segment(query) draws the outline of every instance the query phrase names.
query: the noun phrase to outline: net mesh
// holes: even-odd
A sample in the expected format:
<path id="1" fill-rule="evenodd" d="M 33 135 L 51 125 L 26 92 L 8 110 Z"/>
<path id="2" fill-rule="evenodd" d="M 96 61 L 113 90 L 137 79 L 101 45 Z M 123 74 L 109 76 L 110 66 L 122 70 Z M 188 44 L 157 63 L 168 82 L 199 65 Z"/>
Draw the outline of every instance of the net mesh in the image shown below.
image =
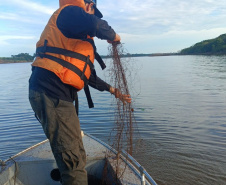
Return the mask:
<path id="1" fill-rule="evenodd" d="M 123 151 L 125 151 L 132 156 L 134 147 L 133 143 L 134 139 L 134 130 L 137 130 L 136 124 L 134 116 L 134 111 L 132 103 L 127 103 L 123 102 L 118 98 L 114 98 L 113 106 L 115 104 L 114 113 L 114 124 L 113 129 L 110 135 L 110 144 L 117 152 L 116 156 L 112 156 L 109 151 L 106 156 L 108 162 L 110 161 L 111 165 L 114 169 L 114 175 L 111 176 L 114 180 L 114 184 L 120 184 L 120 181 L 117 179 L 123 179 L 123 175 L 126 169 L 126 164 L 119 158 Z M 129 75 L 131 77 L 131 72 L 128 64 L 130 60 L 129 58 L 124 58 L 124 49 L 122 43 L 113 43 L 108 47 L 110 59 L 110 67 L 109 72 L 111 84 L 116 88 L 123 94 L 129 95 L 130 93 L 127 80 Z M 105 166 L 104 175 L 105 179 L 105 183 L 108 182 L 107 184 L 112 184 L 106 180 L 108 172 L 107 173 L 108 168 Z M 125 156 L 126 160 L 128 160 L 128 156 Z"/>

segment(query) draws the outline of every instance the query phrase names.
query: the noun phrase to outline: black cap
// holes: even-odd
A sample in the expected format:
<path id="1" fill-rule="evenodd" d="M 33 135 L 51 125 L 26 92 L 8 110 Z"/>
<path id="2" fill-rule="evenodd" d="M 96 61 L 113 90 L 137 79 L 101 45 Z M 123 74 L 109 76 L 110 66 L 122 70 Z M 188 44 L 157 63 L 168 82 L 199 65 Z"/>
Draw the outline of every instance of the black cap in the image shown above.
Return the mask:
<path id="1" fill-rule="evenodd" d="M 94 13 L 97 17 L 102 18 L 103 16 L 101 12 L 97 9 L 97 0 L 83 0 L 87 3 L 93 3 L 94 5 L 93 6 L 95 10 L 95 13 Z"/>

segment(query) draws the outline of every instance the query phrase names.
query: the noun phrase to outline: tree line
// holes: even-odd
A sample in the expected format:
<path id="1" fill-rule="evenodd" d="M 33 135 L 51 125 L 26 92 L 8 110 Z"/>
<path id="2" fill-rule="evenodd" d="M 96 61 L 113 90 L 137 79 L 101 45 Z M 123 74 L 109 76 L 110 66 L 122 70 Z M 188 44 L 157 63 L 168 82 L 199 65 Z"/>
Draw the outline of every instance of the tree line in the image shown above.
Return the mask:
<path id="1" fill-rule="evenodd" d="M 194 45 L 188 48 L 181 50 L 180 54 L 199 54 L 226 54 L 226 34 L 223 34 L 218 37 L 214 39 L 205 40 L 201 42 L 197 43 Z"/>
<path id="2" fill-rule="evenodd" d="M 10 63 L 25 62 L 32 62 L 35 56 L 35 53 L 32 57 L 30 54 L 26 53 L 22 53 L 15 55 L 11 55 L 11 57 L 0 57 L 0 63 Z"/>
<path id="3" fill-rule="evenodd" d="M 205 40 L 194 45 L 188 48 L 182 49 L 180 52 L 176 53 L 164 53 L 140 54 L 129 54 L 131 53 L 124 54 L 120 57 L 143 57 L 160 56 L 179 55 L 198 55 L 205 54 L 203 55 L 220 54 L 226 54 L 226 34 L 223 34 L 218 37 L 214 39 Z M 35 53 L 33 56 L 27 53 L 22 53 L 15 55 L 11 55 L 11 57 L 0 57 L 0 63 L 11 63 L 28 62 L 32 62 L 35 57 Z M 104 58 L 108 58 L 112 56 L 110 56 L 101 56 Z"/>

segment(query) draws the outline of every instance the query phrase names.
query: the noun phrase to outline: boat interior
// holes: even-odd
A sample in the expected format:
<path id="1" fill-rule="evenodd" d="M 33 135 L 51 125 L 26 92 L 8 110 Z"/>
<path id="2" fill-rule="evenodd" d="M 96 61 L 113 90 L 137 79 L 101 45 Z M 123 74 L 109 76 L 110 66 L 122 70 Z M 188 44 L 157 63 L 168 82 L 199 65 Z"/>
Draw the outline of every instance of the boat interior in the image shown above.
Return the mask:
<path id="1" fill-rule="evenodd" d="M 0 184 L 3 185 L 57 185 L 61 184 L 60 179 L 60 175 L 55 161 L 50 148 L 48 140 L 46 140 L 25 150 L 12 157 L 6 161 L 0 167 Z M 135 167 L 126 159 L 121 156 L 118 163 L 116 156 L 113 149 L 101 141 L 90 135 L 86 134 L 83 137 L 83 141 L 87 156 L 87 163 L 86 168 L 88 175 L 88 181 L 89 185 L 105 185 L 112 184 L 110 185 L 131 184 L 129 185 L 141 184 L 141 176 L 139 170 Z M 145 184 L 150 184 L 146 178 Z M 117 162 L 118 168 L 115 167 Z"/>

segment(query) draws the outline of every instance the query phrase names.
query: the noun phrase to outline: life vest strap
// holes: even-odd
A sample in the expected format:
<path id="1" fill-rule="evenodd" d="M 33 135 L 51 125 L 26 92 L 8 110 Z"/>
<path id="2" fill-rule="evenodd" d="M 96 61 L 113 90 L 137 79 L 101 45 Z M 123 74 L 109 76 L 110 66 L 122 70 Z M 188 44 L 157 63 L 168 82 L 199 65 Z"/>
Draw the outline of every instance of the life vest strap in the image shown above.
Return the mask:
<path id="1" fill-rule="evenodd" d="M 46 46 L 47 43 L 46 40 L 44 46 L 40 47 L 39 46 L 36 50 L 36 56 L 38 56 L 42 58 L 43 58 L 45 53 L 49 53 L 58 54 L 73 58 L 78 59 L 85 62 L 89 65 L 91 70 L 95 67 L 94 66 L 93 64 L 87 56 L 83 55 L 79 53 L 64 49 L 55 47 Z M 88 58 L 88 61 L 87 59 Z"/>
<path id="2" fill-rule="evenodd" d="M 79 107 L 78 94 L 77 92 L 74 93 L 75 107 L 77 115 L 78 117 L 79 111 Z"/>
<path id="3" fill-rule="evenodd" d="M 90 92 L 89 87 L 87 84 L 84 88 L 84 89 L 86 96 L 89 107 L 89 108 L 93 108 L 94 106 L 91 96 Z"/>
<path id="4" fill-rule="evenodd" d="M 45 54 L 41 55 L 45 58 L 47 58 L 53 61 L 58 63 L 64 67 L 65 67 L 70 70 L 77 74 L 79 77 L 80 75 L 81 80 L 85 81 L 84 82 L 84 84 L 87 84 L 88 82 L 88 80 L 86 76 L 85 76 L 83 71 L 82 71 L 78 68 L 72 64 L 66 61 L 50 55 Z"/>
<path id="5" fill-rule="evenodd" d="M 102 69 L 103 71 L 106 67 L 106 66 L 100 55 L 96 52 L 95 53 L 95 58 L 98 62 Z"/>
<path id="6" fill-rule="evenodd" d="M 88 64 L 89 66 L 91 71 L 94 71 L 94 75 L 96 79 L 96 74 L 93 63 L 91 61 L 89 55 L 88 57 L 79 53 L 64 49 L 55 47 L 47 46 L 48 40 L 45 40 L 44 42 L 44 46 L 36 48 L 36 56 L 43 58 L 47 58 L 62 65 L 62 66 L 67 68 L 75 73 L 80 76 L 81 80 L 83 80 L 85 85 L 84 89 L 87 99 L 89 107 L 89 108 L 93 108 L 94 106 L 91 96 L 89 88 L 87 84 L 88 84 L 88 80 L 85 75 L 85 71 L 87 67 Z M 78 68 L 72 64 L 62 59 L 55 57 L 54 56 L 45 54 L 45 53 L 49 53 L 58 54 L 77 59 L 82 61 L 86 63 L 85 64 L 83 71 L 82 71 Z M 106 66 L 100 55 L 96 52 L 96 48 L 93 40 L 91 39 L 87 39 L 86 41 L 90 42 L 94 49 L 95 53 L 95 58 L 99 64 L 101 66 L 102 70 L 106 68 Z M 77 115 L 78 113 L 78 100 L 77 98 L 76 105 L 77 103 L 76 107 Z"/>
<path id="7" fill-rule="evenodd" d="M 92 39 L 86 38 L 88 39 L 81 39 L 88 42 L 93 46 L 95 55 L 95 58 L 101 67 L 103 71 L 106 67 L 106 66 L 100 55 L 97 53 L 96 47 L 93 39 Z"/>

